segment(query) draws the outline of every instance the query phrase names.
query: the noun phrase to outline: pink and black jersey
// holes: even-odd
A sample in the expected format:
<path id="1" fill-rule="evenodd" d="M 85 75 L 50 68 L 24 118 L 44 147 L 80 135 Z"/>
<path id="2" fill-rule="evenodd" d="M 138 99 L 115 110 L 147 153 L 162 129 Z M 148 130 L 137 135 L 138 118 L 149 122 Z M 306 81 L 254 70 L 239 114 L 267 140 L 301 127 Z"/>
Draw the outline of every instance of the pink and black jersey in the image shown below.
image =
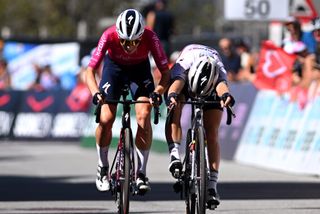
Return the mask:
<path id="1" fill-rule="evenodd" d="M 106 53 L 107 53 L 111 60 L 121 65 L 135 65 L 140 63 L 148 59 L 149 52 L 151 53 L 154 59 L 157 66 L 161 72 L 168 70 L 168 61 L 166 56 L 162 48 L 159 40 L 155 33 L 151 30 L 147 28 L 144 31 L 140 44 L 134 52 L 129 54 L 125 52 L 121 45 L 116 29 L 115 25 L 105 30 L 100 39 L 97 47 L 90 60 L 89 67 L 96 69 L 98 68 Z"/>

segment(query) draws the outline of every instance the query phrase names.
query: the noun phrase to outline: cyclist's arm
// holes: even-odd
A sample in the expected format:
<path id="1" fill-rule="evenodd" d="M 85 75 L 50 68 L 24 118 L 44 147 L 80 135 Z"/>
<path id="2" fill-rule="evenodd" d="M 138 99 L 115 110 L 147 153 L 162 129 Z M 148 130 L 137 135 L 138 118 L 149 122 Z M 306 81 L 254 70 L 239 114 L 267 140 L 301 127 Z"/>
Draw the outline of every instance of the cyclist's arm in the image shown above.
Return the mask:
<path id="1" fill-rule="evenodd" d="M 154 91 L 154 92 L 158 93 L 162 95 L 166 91 L 169 86 L 170 79 L 170 75 L 169 68 L 165 69 L 167 70 L 161 72 L 161 78 L 158 85 L 156 87 Z"/>
<path id="2" fill-rule="evenodd" d="M 170 108 L 177 105 L 177 97 L 180 93 L 184 87 L 185 83 L 185 80 L 181 78 L 176 78 L 170 86 L 168 90 L 168 94 L 167 103 L 168 107 Z"/>
<path id="3" fill-rule="evenodd" d="M 161 94 L 162 94 L 166 91 L 169 86 L 170 76 L 168 61 L 168 60 L 165 53 L 160 41 L 156 34 L 152 31 L 148 29 L 145 29 L 146 38 L 148 39 L 148 42 L 151 53 L 158 68 L 161 74 L 161 78 L 154 92 Z"/>
<path id="4" fill-rule="evenodd" d="M 180 79 L 176 79 L 171 85 L 168 91 L 168 94 L 173 93 L 180 94 L 180 93 L 182 90 L 185 84 L 185 81 L 183 79 L 179 78 Z"/>
<path id="5" fill-rule="evenodd" d="M 97 93 L 99 93 L 99 89 L 97 84 L 95 76 L 96 70 L 89 66 L 88 68 L 87 66 L 86 73 L 86 81 L 87 87 L 88 87 L 90 91 L 92 96 L 93 96 Z M 97 98 L 99 98 L 100 101 L 102 98 L 101 96 Z"/>
<path id="6" fill-rule="evenodd" d="M 216 87 L 216 91 L 219 97 L 220 97 L 225 93 L 230 93 L 229 88 L 226 82 L 227 81 L 222 81 L 218 83 Z"/>
<path id="7" fill-rule="evenodd" d="M 221 97 L 226 94 L 228 94 L 227 98 L 226 99 L 226 100 L 221 99 L 220 103 L 222 108 L 225 107 L 227 107 L 230 103 L 232 107 L 233 104 L 231 103 L 234 103 L 234 98 L 231 96 L 229 88 L 226 81 L 222 81 L 218 83 L 216 87 L 216 91 L 219 97 Z"/>

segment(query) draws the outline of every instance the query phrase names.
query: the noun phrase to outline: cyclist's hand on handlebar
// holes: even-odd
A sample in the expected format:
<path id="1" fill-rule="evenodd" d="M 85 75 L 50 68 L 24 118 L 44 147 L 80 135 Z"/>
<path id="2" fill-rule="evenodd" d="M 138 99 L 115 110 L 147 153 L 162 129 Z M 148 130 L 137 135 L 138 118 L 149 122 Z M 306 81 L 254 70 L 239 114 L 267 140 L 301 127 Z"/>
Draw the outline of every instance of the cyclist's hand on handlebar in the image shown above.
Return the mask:
<path id="1" fill-rule="evenodd" d="M 174 92 L 173 92 L 169 94 L 166 100 L 166 105 L 167 105 L 169 109 L 174 108 L 172 107 L 177 106 L 178 94 Z"/>
<path id="2" fill-rule="evenodd" d="M 229 106 L 231 107 L 234 106 L 235 102 L 235 101 L 234 97 L 229 93 L 227 92 L 225 93 L 220 97 L 221 99 L 220 103 L 222 108 Z"/>
<path id="3" fill-rule="evenodd" d="M 150 102 L 153 106 L 157 106 L 156 107 L 161 105 L 162 103 L 162 96 L 157 92 L 152 92 L 149 97 Z"/>
<path id="4" fill-rule="evenodd" d="M 103 102 L 103 94 L 100 92 L 96 92 L 94 95 L 92 100 L 93 104 L 97 105 Z"/>

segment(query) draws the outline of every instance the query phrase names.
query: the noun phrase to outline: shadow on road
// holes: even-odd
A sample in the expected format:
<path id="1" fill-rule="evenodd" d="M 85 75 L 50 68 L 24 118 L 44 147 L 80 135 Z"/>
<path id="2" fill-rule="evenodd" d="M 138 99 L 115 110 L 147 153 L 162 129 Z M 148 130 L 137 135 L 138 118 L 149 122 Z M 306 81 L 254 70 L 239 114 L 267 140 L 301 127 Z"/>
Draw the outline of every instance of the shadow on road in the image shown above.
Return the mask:
<path id="1" fill-rule="evenodd" d="M 101 193 L 96 190 L 94 182 L 90 183 L 75 183 L 65 182 L 71 178 L 69 177 L 59 177 L 47 178 L 16 176 L 0 176 L 0 188 L 1 192 L 0 197 L 0 201 L 47 201 L 84 200 L 88 201 L 93 200 L 113 200 L 110 193 Z M 268 199 L 320 199 L 320 183 L 296 182 L 282 183 L 284 182 L 252 182 L 240 183 L 228 182 L 228 183 L 219 183 L 219 191 L 222 199 L 225 200 Z M 143 201 L 180 200 L 180 195 L 173 192 L 173 183 L 151 183 L 152 191 L 143 197 L 139 196 L 134 196 L 131 200 Z"/>

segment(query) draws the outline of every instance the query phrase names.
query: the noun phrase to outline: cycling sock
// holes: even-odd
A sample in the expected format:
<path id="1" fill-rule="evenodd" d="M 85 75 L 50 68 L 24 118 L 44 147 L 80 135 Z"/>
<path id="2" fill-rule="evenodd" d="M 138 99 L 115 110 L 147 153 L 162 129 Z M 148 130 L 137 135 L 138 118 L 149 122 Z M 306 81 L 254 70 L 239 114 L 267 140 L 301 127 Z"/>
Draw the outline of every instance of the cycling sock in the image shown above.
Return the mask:
<path id="1" fill-rule="evenodd" d="M 175 158 L 180 159 L 179 152 L 179 148 L 180 144 L 178 143 L 171 143 L 167 146 L 169 146 L 169 150 L 170 156 L 174 156 Z"/>
<path id="2" fill-rule="evenodd" d="M 108 157 L 108 150 L 109 146 L 104 147 L 100 147 L 97 143 L 96 145 L 98 156 L 98 165 L 102 167 L 107 167 L 109 166 Z"/>
<path id="3" fill-rule="evenodd" d="M 209 182 L 208 183 L 208 188 L 210 189 L 214 188 L 213 189 L 217 190 L 218 173 L 218 171 L 214 170 L 210 170 Z"/>
<path id="4" fill-rule="evenodd" d="M 140 172 L 144 174 L 145 176 L 146 174 L 146 168 L 148 160 L 149 154 L 149 150 L 141 150 L 137 148 L 136 148 L 138 159 L 138 163 L 137 172 Z"/>

